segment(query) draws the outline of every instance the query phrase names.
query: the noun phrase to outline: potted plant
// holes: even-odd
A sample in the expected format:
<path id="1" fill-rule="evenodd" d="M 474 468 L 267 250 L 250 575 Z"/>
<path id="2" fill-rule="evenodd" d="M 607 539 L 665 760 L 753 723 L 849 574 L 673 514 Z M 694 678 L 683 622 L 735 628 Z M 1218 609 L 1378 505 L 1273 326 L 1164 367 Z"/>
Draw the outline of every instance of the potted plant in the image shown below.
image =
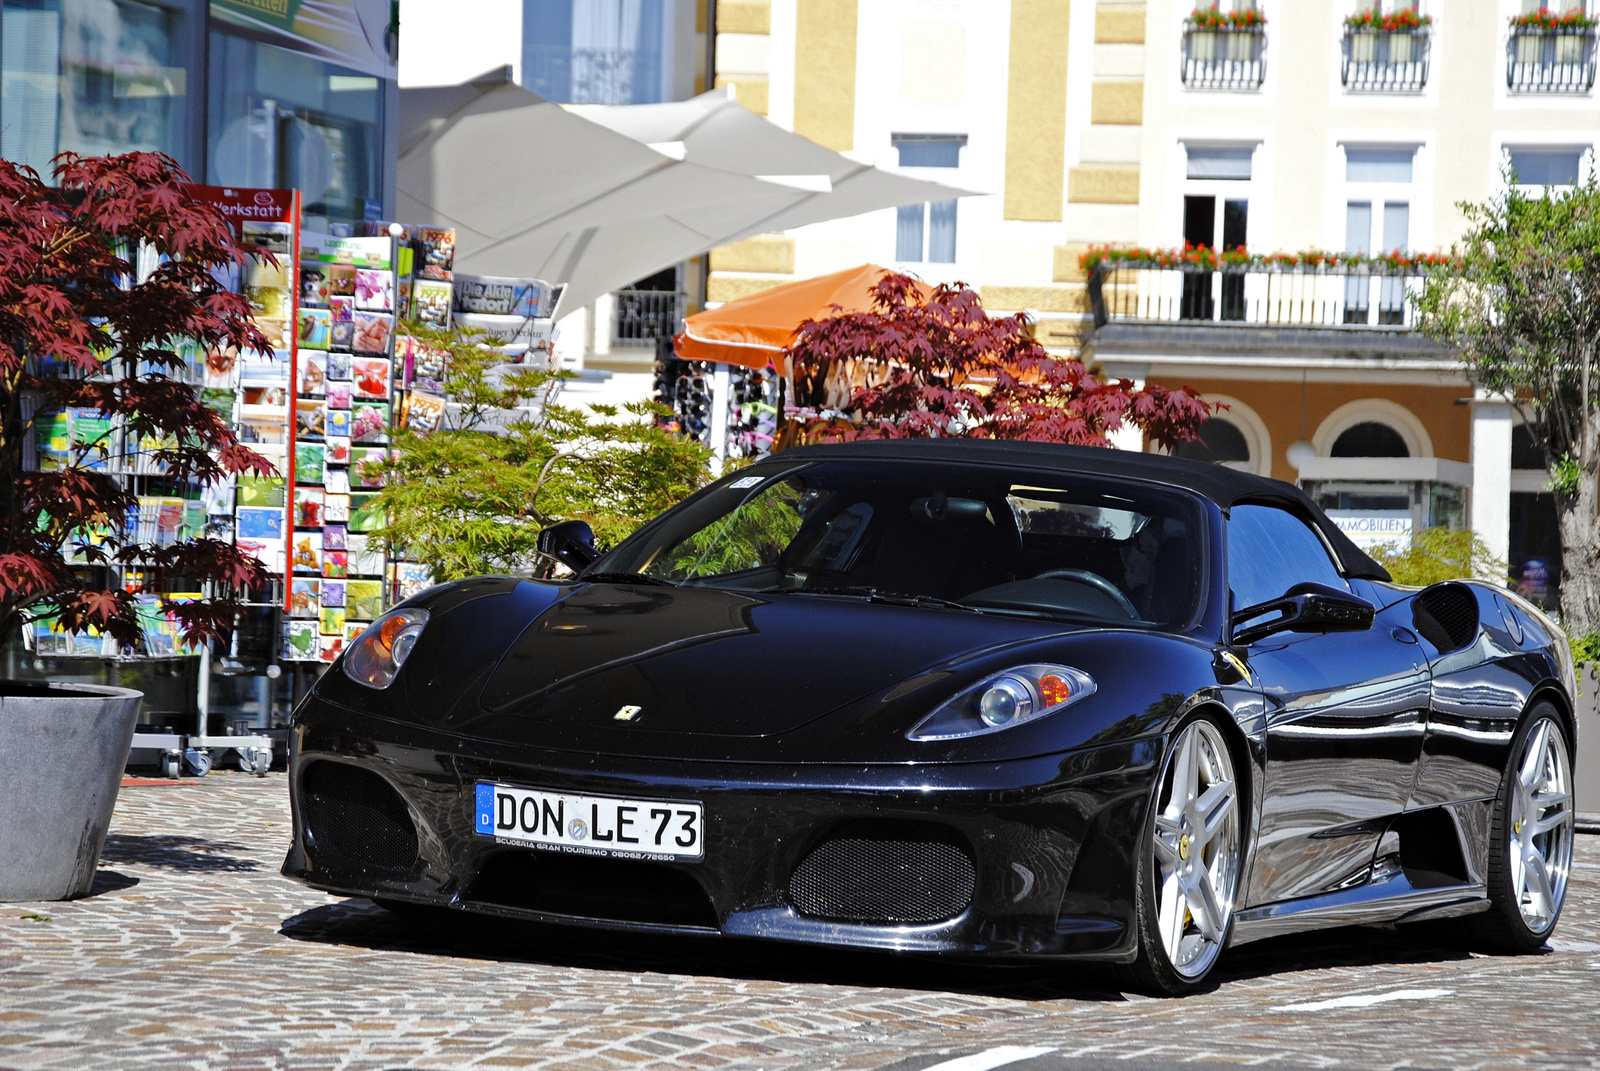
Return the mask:
<path id="1" fill-rule="evenodd" d="M 180 346 L 265 350 L 268 342 L 251 324 L 249 304 L 218 281 L 248 259 L 220 212 L 192 198 L 176 161 L 159 154 L 137 153 L 107 158 L 57 157 L 52 187 L 32 169 L 0 160 L 0 474 L 0 646 L 37 620 L 52 619 L 66 635 L 100 635 L 105 642 L 138 652 L 144 641 L 138 594 L 209 585 L 225 594 L 170 607 L 188 644 L 205 644 L 228 633 L 237 607 L 230 594 L 265 582 L 260 564 L 220 540 L 198 537 L 154 542 L 130 522 L 140 505 L 121 478 L 135 455 L 158 482 L 190 487 L 237 473 L 271 474 L 271 465 L 238 442 L 229 427 L 181 377 Z M 88 893 L 139 711 L 140 693 L 124 689 L 0 682 L 0 901 L 64 899 Z M 96 432 L 69 440 L 64 450 L 38 451 L 42 462 L 25 468 L 26 448 L 44 422 L 71 411 Z"/>

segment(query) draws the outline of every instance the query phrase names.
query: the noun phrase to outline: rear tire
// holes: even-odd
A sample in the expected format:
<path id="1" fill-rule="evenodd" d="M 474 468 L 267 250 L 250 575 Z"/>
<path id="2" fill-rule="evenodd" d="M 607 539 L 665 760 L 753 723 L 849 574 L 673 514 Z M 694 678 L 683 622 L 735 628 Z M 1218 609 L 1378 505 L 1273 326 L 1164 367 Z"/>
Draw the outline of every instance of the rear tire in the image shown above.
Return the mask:
<path id="1" fill-rule="evenodd" d="M 1515 734 L 1491 819 L 1487 874 L 1490 908 L 1482 913 L 1446 922 L 1451 941 L 1479 951 L 1508 955 L 1529 954 L 1542 947 L 1558 924 L 1571 868 L 1575 814 L 1572 795 L 1571 754 L 1563 721 L 1550 702 L 1535 703 Z"/>
<path id="2" fill-rule="evenodd" d="M 1156 996 L 1178 996 L 1198 989 L 1211 971 L 1230 937 L 1243 857 L 1243 799 L 1227 740 L 1218 724 L 1202 716 L 1186 722 L 1175 733 L 1158 776 L 1136 857 L 1134 901 L 1138 958 L 1117 970 L 1125 987 Z"/>

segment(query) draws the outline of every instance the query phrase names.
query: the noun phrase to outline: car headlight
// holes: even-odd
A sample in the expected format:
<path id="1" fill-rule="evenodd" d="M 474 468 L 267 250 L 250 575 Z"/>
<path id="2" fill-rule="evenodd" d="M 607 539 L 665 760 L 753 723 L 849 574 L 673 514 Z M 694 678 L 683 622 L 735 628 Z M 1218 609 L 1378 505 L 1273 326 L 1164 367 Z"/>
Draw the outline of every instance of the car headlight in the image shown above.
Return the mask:
<path id="1" fill-rule="evenodd" d="M 385 689 L 391 684 L 420 637 L 429 618 L 427 610 L 404 608 L 390 612 L 366 628 L 347 649 L 344 656 L 343 670 L 347 677 L 359 684 L 376 689 Z"/>
<path id="2" fill-rule="evenodd" d="M 1056 664 L 1032 664 L 1014 668 L 990 676 L 938 707 L 907 733 L 911 740 L 933 741 L 969 737 L 1000 731 L 1053 713 L 1093 693 L 1096 688 L 1094 680 L 1082 670 Z"/>

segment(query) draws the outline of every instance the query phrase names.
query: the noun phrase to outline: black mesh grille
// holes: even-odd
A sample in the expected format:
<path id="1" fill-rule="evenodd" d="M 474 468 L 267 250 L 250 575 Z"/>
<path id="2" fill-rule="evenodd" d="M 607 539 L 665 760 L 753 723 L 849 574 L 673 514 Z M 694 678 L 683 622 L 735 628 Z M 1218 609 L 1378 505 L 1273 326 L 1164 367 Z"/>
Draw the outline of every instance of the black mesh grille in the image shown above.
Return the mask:
<path id="1" fill-rule="evenodd" d="M 1419 632 L 1432 644 L 1442 652 L 1453 651 L 1467 646 L 1476 639 L 1479 622 L 1479 610 L 1477 601 L 1471 590 L 1464 585 L 1453 583 L 1442 583 L 1429 588 L 1418 595 L 1414 605 L 1414 622 Z"/>
<path id="2" fill-rule="evenodd" d="M 801 914 L 822 919 L 883 924 L 936 922 L 956 916 L 972 901 L 976 868 L 965 844 L 952 830 L 930 823 L 891 821 L 866 821 L 844 825 L 807 854 L 789 878 L 790 901 Z"/>
<path id="3" fill-rule="evenodd" d="M 303 780 L 302 802 L 306 827 L 316 848 L 363 866 L 397 872 L 410 871 L 418 857 L 417 834 L 405 804 L 393 788 L 379 775 L 345 763 L 318 761 L 307 770 Z"/>
<path id="4" fill-rule="evenodd" d="M 720 925 L 715 910 L 700 884 L 686 872 L 648 862 L 530 851 L 499 852 L 486 859 L 466 893 L 467 900 L 515 908 L 605 920 L 714 928 Z"/>

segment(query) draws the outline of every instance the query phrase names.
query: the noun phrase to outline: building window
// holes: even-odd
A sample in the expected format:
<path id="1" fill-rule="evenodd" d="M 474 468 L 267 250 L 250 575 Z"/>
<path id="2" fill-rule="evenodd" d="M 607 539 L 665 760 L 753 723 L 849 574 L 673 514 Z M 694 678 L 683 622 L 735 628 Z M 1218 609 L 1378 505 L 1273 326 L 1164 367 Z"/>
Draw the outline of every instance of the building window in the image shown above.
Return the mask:
<path id="1" fill-rule="evenodd" d="M 1212 0 L 1210 4 L 1198 2 L 1183 27 L 1180 75 L 1184 86 L 1193 89 L 1228 90 L 1256 90 L 1263 84 L 1265 75 L 1265 25 L 1255 0 Z"/>
<path id="2" fill-rule="evenodd" d="M 1408 250 L 1411 212 L 1411 184 L 1414 168 L 1415 146 L 1399 148 L 1346 148 L 1347 209 L 1345 251 L 1365 255 L 1401 252 Z M 1397 325 L 1405 323 L 1406 305 L 1405 283 L 1402 277 L 1352 275 L 1345 280 L 1344 324 L 1370 324 L 1375 284 L 1377 286 L 1378 324 Z"/>
<path id="3" fill-rule="evenodd" d="M 104 155 L 135 151 L 160 151 L 181 157 L 187 69 L 178 64 L 177 16 L 159 6 L 122 0 L 5 0 L 0 26 L 0 156 L 50 175 L 50 161 L 58 152 Z"/>
<path id="4" fill-rule="evenodd" d="M 1579 184 L 1584 147 L 1508 147 L 1507 154 L 1512 180 L 1517 186 L 1570 187 Z"/>
<path id="5" fill-rule="evenodd" d="M 1512 18 L 1507 43 L 1507 87 L 1511 92 L 1534 93 L 1587 93 L 1594 85 L 1596 74 L 1596 33 L 1590 0 L 1575 0 L 1555 6 L 1547 0 L 1522 0 L 1520 14 Z M 1577 20 L 1569 18 L 1574 12 L 1583 17 Z"/>
<path id="6" fill-rule="evenodd" d="M 670 89 L 674 35 L 666 24 L 665 12 L 672 7 L 661 0 L 525 0 L 522 85 L 547 99 L 561 103 L 606 104 L 658 103 L 673 98 Z"/>
<path id="7" fill-rule="evenodd" d="M 957 200 L 950 200 L 902 206 L 898 209 L 896 237 L 896 260 L 905 263 L 955 263 L 956 256 Z M 960 163 L 960 151 L 967 143 L 967 135 L 927 134 L 893 134 L 890 143 L 897 150 L 899 167 L 957 168 Z"/>
<path id="8" fill-rule="evenodd" d="M 1243 432 L 1229 420 L 1213 417 L 1202 426 L 1199 439 L 1181 445 L 1174 451 L 1173 456 L 1191 460 L 1210 462 L 1247 471 L 1253 471 L 1250 449 Z"/>
<path id="9" fill-rule="evenodd" d="M 1404 439 L 1398 431 L 1386 424 L 1374 420 L 1356 424 L 1340 434 L 1334 442 L 1330 451 L 1330 456 L 1340 458 L 1394 458 L 1410 456 L 1410 452 Z"/>
<path id="10" fill-rule="evenodd" d="M 1341 71 L 1342 84 L 1352 92 L 1416 93 L 1422 91 L 1427 82 L 1431 36 L 1431 20 L 1421 14 L 1419 0 L 1361 0 L 1355 14 L 1346 20 Z"/>
<path id="11" fill-rule="evenodd" d="M 328 220 L 363 220 L 381 200 L 380 144 L 382 83 L 378 78 L 327 63 L 309 55 L 213 31 L 210 42 L 208 175 L 211 181 L 230 186 L 300 188 L 309 226 L 317 230 Z"/>

